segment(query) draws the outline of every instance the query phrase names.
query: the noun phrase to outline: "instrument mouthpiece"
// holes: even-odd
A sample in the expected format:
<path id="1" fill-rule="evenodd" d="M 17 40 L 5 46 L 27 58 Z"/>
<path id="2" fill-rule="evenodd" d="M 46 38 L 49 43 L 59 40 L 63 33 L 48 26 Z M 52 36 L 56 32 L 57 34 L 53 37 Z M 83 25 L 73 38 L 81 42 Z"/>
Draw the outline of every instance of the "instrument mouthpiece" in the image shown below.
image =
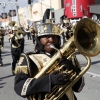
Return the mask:
<path id="1" fill-rule="evenodd" d="M 54 48 L 55 50 L 55 48 L 53 44 L 52 45 L 51 43 L 50 48 Z"/>

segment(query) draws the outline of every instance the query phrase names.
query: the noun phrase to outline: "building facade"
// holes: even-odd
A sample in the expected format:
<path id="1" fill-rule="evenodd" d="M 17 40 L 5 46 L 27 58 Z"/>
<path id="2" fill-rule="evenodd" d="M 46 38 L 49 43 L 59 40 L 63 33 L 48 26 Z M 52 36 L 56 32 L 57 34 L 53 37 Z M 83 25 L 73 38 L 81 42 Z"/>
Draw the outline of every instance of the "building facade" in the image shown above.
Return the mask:
<path id="1" fill-rule="evenodd" d="M 21 8 L 20 7 L 18 11 L 19 13 L 19 19 L 22 26 L 24 25 L 25 27 L 26 25 L 27 20 L 29 20 L 34 22 L 38 22 L 42 20 L 43 19 L 44 11 L 45 13 L 46 9 L 50 9 L 50 18 L 49 16 L 50 20 L 53 16 L 56 23 L 60 23 L 60 18 L 63 14 L 64 16 L 64 8 L 62 8 L 63 2 L 62 1 L 64 0 L 41 0 L 37 2 L 27 6 L 28 7 Z"/>
<path id="2" fill-rule="evenodd" d="M 67 18 L 72 19 L 77 19 L 82 18 L 86 16 L 87 17 L 91 17 L 95 14 L 99 16 L 100 12 L 100 6 L 96 4 L 100 4 L 100 0 L 85 0 L 85 3 L 84 0 L 41 0 L 37 2 L 30 5 L 32 6 L 28 7 L 30 6 L 25 7 L 25 10 L 22 11 L 22 7 L 20 10 L 19 8 L 20 18 L 21 24 L 22 22 L 24 26 L 26 22 L 27 25 L 27 21 L 25 20 L 30 20 L 34 22 L 37 22 L 43 19 L 44 11 L 45 13 L 46 9 L 50 9 L 50 18 L 52 18 L 53 17 L 55 21 L 55 23 L 59 23 L 61 22 L 60 20 L 63 15 L 65 15 Z M 21 20 L 25 19 L 24 20 L 24 21 Z"/>
<path id="3" fill-rule="evenodd" d="M 65 16 L 68 16 L 66 17 L 70 19 L 77 18 L 81 18 L 85 16 L 90 17 L 92 16 L 90 12 L 89 5 L 93 5 L 95 1 L 93 0 L 85 0 L 85 3 L 84 0 L 64 0 L 64 4 L 65 12 L 64 10 Z"/>
<path id="4" fill-rule="evenodd" d="M 6 16 L 8 17 L 6 19 L 0 18 L 0 26 L 1 26 L 5 27 L 9 25 L 8 24 L 10 21 L 10 16 Z"/>
<path id="5" fill-rule="evenodd" d="M 95 0 L 95 3 L 94 4 L 89 6 L 90 8 L 90 12 L 93 16 L 94 20 L 95 20 L 99 19 L 100 21 L 100 0 Z"/>
<path id="6" fill-rule="evenodd" d="M 38 21 L 43 19 L 44 11 L 45 13 L 46 9 L 50 9 L 51 12 L 50 13 L 50 19 L 52 17 L 51 13 L 52 15 L 51 11 L 52 12 L 56 10 L 61 9 L 61 0 L 41 0 L 43 1 L 40 0 L 40 2 L 38 2 L 32 5 L 32 20 L 34 21 Z"/>

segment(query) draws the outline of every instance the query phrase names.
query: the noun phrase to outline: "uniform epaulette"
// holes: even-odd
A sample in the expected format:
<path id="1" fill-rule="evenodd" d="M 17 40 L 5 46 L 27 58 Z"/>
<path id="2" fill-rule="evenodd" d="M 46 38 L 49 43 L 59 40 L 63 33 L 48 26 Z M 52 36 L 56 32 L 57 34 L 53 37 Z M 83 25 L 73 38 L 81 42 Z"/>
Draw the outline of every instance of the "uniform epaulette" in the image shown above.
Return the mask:
<path id="1" fill-rule="evenodd" d="M 30 73 L 30 65 L 28 57 L 25 53 L 22 53 L 21 55 L 18 63 L 15 70 L 15 74 L 21 73 L 28 74 Z"/>

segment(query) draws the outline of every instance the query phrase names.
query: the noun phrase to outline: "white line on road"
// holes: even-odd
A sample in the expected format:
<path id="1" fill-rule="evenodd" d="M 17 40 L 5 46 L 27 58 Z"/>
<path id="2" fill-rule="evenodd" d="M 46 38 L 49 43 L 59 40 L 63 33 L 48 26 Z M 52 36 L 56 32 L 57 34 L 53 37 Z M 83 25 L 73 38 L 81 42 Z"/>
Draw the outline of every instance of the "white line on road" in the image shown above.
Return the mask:
<path id="1" fill-rule="evenodd" d="M 97 74 L 90 72 L 85 72 L 88 74 L 92 75 L 96 77 L 100 77 L 100 75 L 98 74 Z"/>
<path id="2" fill-rule="evenodd" d="M 3 50 L 5 50 L 11 52 L 11 51 L 12 50 L 8 49 L 3 48 Z"/>
<path id="3" fill-rule="evenodd" d="M 9 54 L 10 55 L 12 53 L 5 53 L 7 54 L 2 54 L 0 55 L 5 56 Z"/>

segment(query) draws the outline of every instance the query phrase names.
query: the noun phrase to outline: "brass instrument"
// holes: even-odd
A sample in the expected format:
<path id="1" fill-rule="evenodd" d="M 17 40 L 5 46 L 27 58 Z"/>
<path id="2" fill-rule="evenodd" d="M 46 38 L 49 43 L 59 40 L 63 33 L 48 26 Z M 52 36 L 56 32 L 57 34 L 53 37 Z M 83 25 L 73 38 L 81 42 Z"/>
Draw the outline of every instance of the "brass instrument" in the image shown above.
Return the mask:
<path id="1" fill-rule="evenodd" d="M 17 37 L 22 34 L 24 37 L 24 31 L 20 29 L 18 29 L 15 34 L 16 36 Z"/>
<path id="2" fill-rule="evenodd" d="M 10 21 L 8 24 L 9 26 L 14 27 L 14 25 L 17 23 L 14 21 Z"/>
<path id="3" fill-rule="evenodd" d="M 0 30 L 0 36 L 3 36 L 5 32 L 5 30 L 1 29 Z"/>
<path id="4" fill-rule="evenodd" d="M 53 92 L 49 94 L 47 94 L 45 100 L 59 100 L 66 92 L 67 91 L 83 76 L 90 67 L 91 63 L 90 57 L 97 56 L 95 55 L 99 54 L 100 50 L 99 47 L 100 49 L 100 41 L 99 36 L 100 38 L 100 32 L 99 34 L 100 30 L 99 25 L 92 20 L 88 18 L 85 18 L 78 22 L 78 23 L 75 30 L 74 35 L 75 36 L 73 36 L 66 42 L 65 43 L 61 48 L 47 63 L 43 69 L 33 78 L 38 78 L 48 73 L 49 72 L 51 72 L 54 68 L 58 66 L 59 62 L 60 59 L 64 56 L 68 57 L 69 60 L 74 54 L 76 55 L 77 51 L 76 53 L 77 49 L 79 54 L 80 53 L 85 57 L 87 61 L 87 65 L 82 68 L 81 72 L 77 75 L 74 80 L 70 82 L 65 85 L 60 87 L 60 89 L 57 89 L 57 92 L 55 88 L 54 90 L 54 95 Z M 57 87 L 59 87 L 58 85 Z"/>

